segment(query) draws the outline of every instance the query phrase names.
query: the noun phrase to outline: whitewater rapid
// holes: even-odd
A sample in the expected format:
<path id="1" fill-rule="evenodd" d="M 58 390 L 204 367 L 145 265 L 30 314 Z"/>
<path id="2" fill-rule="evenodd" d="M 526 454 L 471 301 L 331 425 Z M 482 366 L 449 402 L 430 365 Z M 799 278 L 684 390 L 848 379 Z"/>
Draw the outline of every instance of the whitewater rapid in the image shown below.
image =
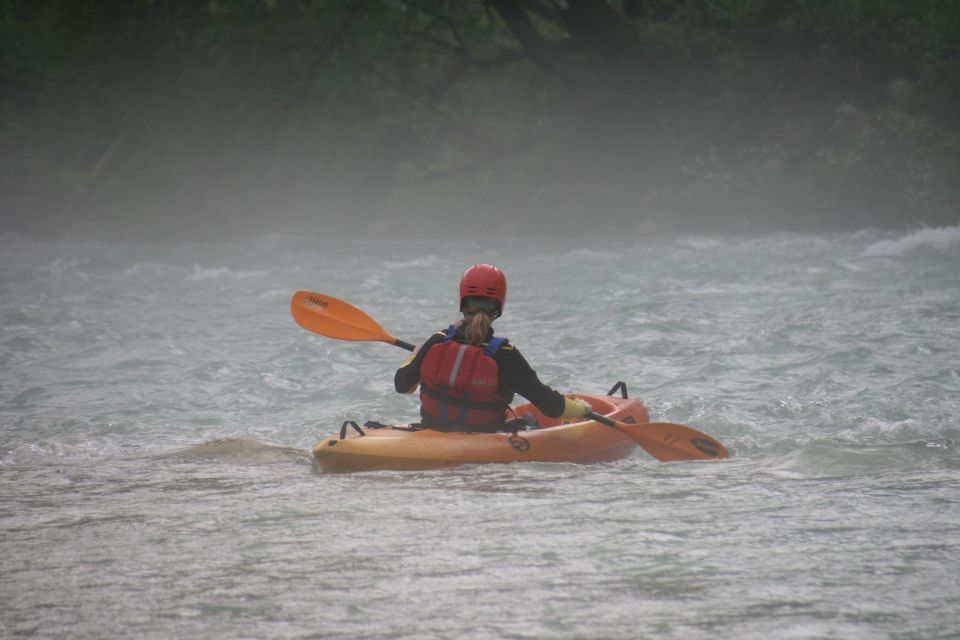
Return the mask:
<path id="1" fill-rule="evenodd" d="M 815 235 L 628 237 L 559 244 L 537 239 L 446 243 L 273 236 L 240 242 L 147 244 L 47 241 L 0 235 L 0 637 L 632 638 L 956 638 L 960 622 L 960 497 L 960 227 Z M 289 297 L 297 289 L 317 290 L 355 303 L 396 336 L 416 344 L 454 319 L 458 274 L 479 260 L 500 265 L 510 279 L 506 313 L 494 326 L 523 352 L 545 382 L 562 391 L 603 392 L 622 379 L 657 420 L 691 424 L 728 444 L 729 462 L 659 464 L 641 451 L 623 462 L 587 466 L 546 464 L 463 467 L 445 471 L 317 476 L 310 465 L 309 449 L 346 420 L 411 420 L 417 399 L 393 393 L 391 376 L 407 354 L 382 343 L 342 343 L 302 331 L 289 316 Z"/>

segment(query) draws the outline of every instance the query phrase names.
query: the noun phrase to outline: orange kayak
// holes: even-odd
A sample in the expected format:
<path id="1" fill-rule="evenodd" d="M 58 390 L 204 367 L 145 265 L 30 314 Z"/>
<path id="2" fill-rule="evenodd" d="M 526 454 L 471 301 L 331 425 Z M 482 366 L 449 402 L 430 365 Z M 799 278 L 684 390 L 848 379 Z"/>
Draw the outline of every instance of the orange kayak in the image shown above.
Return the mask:
<path id="1" fill-rule="evenodd" d="M 620 431 L 591 420 L 572 421 L 547 418 L 531 404 L 523 404 L 510 408 L 510 416 L 532 415 L 536 426 L 514 433 L 482 433 L 444 432 L 414 425 L 386 426 L 370 423 L 363 428 L 351 422 L 345 423 L 340 433 L 326 438 L 313 449 L 315 469 L 329 473 L 371 470 L 422 470 L 451 467 L 467 464 L 526 462 L 563 462 L 583 464 L 617 460 L 630 456 L 637 446 L 634 440 Z M 599 395 L 569 394 L 590 402 L 594 412 L 623 423 L 649 424 L 649 415 L 642 403 L 635 399 Z"/>

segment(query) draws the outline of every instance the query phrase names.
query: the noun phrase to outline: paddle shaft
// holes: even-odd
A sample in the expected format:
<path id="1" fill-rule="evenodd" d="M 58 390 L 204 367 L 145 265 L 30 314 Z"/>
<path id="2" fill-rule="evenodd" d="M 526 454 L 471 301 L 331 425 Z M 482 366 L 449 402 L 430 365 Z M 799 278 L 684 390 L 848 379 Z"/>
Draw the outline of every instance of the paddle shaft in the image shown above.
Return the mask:
<path id="1" fill-rule="evenodd" d="M 636 435 L 619 426 L 618 422 L 612 419 L 592 411 L 590 411 L 584 416 L 599 423 L 617 430 L 635 440 L 640 446 L 644 446 L 637 437 Z"/>
<path id="2" fill-rule="evenodd" d="M 587 417 L 595 421 L 605 425 L 613 428 L 617 428 L 617 422 L 605 416 L 604 416 L 592 411 L 587 413 L 585 417 Z"/>

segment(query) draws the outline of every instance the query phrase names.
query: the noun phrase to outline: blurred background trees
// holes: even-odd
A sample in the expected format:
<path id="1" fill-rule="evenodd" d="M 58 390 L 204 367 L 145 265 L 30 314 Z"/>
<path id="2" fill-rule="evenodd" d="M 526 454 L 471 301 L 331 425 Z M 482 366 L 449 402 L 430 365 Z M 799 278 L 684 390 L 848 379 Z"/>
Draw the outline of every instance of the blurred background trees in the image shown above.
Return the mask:
<path id="1" fill-rule="evenodd" d="M 856 228 L 867 226 L 956 223 L 960 216 L 960 4 L 952 0 L 130 0 L 1 0 L 0 5 L 0 198 L 4 230 L 32 233 L 116 229 L 220 235 L 262 230 L 371 228 L 392 233 L 445 224 L 468 230 L 499 225 L 509 231 L 566 232 L 597 226 L 714 230 Z"/>

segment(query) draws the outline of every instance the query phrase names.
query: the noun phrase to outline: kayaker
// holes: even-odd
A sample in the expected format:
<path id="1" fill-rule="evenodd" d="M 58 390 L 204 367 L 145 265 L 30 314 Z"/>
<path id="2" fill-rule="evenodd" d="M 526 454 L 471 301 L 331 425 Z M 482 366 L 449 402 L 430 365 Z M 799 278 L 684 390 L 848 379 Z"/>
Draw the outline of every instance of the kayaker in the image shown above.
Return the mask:
<path id="1" fill-rule="evenodd" d="M 492 322 L 501 315 L 505 305 L 506 281 L 504 273 L 497 267 L 487 264 L 475 264 L 464 271 L 460 283 L 460 310 L 464 317 L 456 324 L 435 334 L 419 346 L 395 374 L 395 387 L 399 393 L 412 393 L 420 387 L 422 425 L 445 429 L 478 432 L 494 432 L 505 428 L 508 407 L 516 394 L 528 399 L 545 415 L 552 418 L 570 419 L 583 417 L 592 410 L 588 403 L 566 397 L 543 383 L 518 350 L 505 339 L 494 337 Z"/>

